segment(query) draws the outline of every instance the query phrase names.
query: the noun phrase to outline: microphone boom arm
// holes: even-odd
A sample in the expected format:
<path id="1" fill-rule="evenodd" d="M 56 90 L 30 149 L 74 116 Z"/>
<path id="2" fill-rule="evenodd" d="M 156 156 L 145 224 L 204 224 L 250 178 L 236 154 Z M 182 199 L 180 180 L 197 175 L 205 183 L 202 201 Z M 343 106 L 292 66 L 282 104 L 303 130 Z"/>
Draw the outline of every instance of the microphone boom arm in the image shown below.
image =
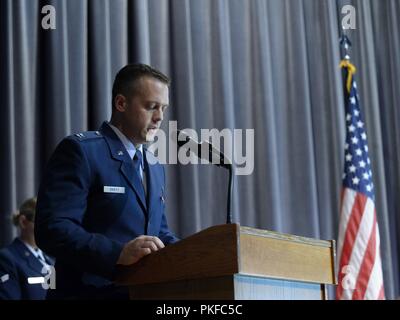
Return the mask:
<path id="1" fill-rule="evenodd" d="M 178 130 L 177 133 L 177 143 L 179 147 L 183 146 L 187 143 L 191 141 L 197 144 L 197 149 L 195 153 L 200 159 L 204 159 L 202 153 L 203 148 L 207 147 L 208 151 L 208 155 L 207 160 L 211 163 L 223 168 L 227 169 L 229 173 L 228 192 L 227 202 L 226 223 L 229 224 L 233 223 L 232 218 L 232 208 L 233 190 L 234 172 L 234 168 L 231 162 L 222 152 L 213 147 L 210 142 L 206 141 L 199 143 L 195 141 L 188 135 L 184 132 Z M 179 140 L 178 138 L 181 132 L 185 135 L 185 140 Z M 218 159 L 220 161 L 214 161 Z"/>

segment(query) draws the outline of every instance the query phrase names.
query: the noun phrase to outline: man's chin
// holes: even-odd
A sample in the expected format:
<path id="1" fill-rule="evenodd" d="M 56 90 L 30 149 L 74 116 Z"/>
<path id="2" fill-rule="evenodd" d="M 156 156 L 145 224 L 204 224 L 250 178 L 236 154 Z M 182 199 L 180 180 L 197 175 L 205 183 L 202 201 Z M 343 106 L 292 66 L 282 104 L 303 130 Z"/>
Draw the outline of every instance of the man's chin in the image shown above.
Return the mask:
<path id="1" fill-rule="evenodd" d="M 146 136 L 146 143 L 154 142 L 157 132 L 157 130 L 148 130 Z"/>

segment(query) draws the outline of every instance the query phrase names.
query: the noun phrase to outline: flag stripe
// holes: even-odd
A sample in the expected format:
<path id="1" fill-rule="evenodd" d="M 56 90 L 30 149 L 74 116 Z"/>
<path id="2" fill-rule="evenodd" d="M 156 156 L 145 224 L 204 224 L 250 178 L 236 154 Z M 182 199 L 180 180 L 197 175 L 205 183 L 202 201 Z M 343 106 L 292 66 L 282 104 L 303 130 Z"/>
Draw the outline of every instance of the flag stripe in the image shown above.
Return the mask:
<path id="1" fill-rule="evenodd" d="M 349 263 L 354 266 L 358 269 L 361 265 L 363 259 L 364 253 L 367 248 L 370 237 L 373 227 L 373 217 L 371 213 L 375 211 L 374 204 L 371 199 L 367 199 L 362 216 L 362 220 L 361 220 L 359 228 L 355 241 L 354 240 L 355 245 L 352 251 L 351 257 Z"/>
<path id="2" fill-rule="evenodd" d="M 380 241 L 379 236 L 378 227 L 377 225 L 376 232 L 376 256 L 374 266 L 371 274 L 366 292 L 364 299 L 372 300 L 379 299 L 384 299 L 384 293 L 382 284 L 383 280 L 381 260 L 379 246 L 380 248 Z"/>
<path id="3" fill-rule="evenodd" d="M 382 283 L 379 294 L 378 299 L 381 300 L 385 299 L 384 287 Z"/>
<path id="4" fill-rule="evenodd" d="M 341 271 L 343 267 L 348 266 L 352 252 L 353 245 L 357 235 L 361 219 L 365 206 L 367 200 L 366 197 L 358 193 L 356 193 L 353 204 L 348 221 L 346 230 L 344 235 L 343 244 L 339 259 L 340 263 L 339 278 L 338 276 L 339 283 L 341 283 L 344 275 Z M 342 296 L 343 286 L 338 286 L 337 294 L 339 298 Z M 351 200 L 345 199 L 345 201 L 349 206 Z M 341 217 L 346 220 L 345 216 Z M 347 193 L 350 195 L 352 193 Z"/>
<path id="5" fill-rule="evenodd" d="M 347 226 L 355 199 L 357 193 L 353 190 L 347 188 L 343 188 L 342 193 L 341 212 L 339 228 L 338 243 L 337 248 L 338 256 L 339 261 L 340 259 L 343 246 L 343 242 L 346 231 Z"/>
<path id="6" fill-rule="evenodd" d="M 367 200 L 365 196 L 361 194 L 357 194 L 354 202 L 349 221 L 348 222 L 345 234 L 344 239 L 341 258 L 341 264 L 346 265 L 348 264 L 352 251 L 353 246 L 356 238 L 365 207 Z"/>
<path id="7" fill-rule="evenodd" d="M 351 266 L 351 270 L 350 268 L 352 283 L 358 278 L 359 270 L 360 270 L 364 254 L 367 247 L 369 238 L 367 235 L 371 234 L 371 231 L 373 227 L 373 220 L 370 213 L 374 211 L 374 205 L 371 199 L 365 197 L 359 194 L 358 193 L 356 199 L 363 199 L 359 202 L 364 202 L 365 201 L 361 219 L 359 223 L 358 222 L 358 227 L 354 241 L 348 240 L 347 241 L 346 245 L 349 245 L 346 249 L 350 251 L 348 259 L 341 260 L 341 266 Z M 346 299 L 351 298 L 352 294 L 352 289 L 348 289 L 343 294 L 343 298 L 342 295 L 341 288 L 338 292 L 340 296 L 340 299 Z"/>

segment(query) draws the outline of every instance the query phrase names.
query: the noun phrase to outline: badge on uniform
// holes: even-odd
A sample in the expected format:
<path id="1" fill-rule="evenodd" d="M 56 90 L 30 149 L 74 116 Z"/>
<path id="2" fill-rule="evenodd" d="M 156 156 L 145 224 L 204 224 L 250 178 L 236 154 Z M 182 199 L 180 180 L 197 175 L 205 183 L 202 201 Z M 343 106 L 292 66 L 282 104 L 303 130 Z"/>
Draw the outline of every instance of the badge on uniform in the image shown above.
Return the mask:
<path id="1" fill-rule="evenodd" d="M 125 187 L 113 186 L 104 186 L 103 191 L 104 189 L 104 193 L 123 193 L 121 194 L 125 193 Z"/>

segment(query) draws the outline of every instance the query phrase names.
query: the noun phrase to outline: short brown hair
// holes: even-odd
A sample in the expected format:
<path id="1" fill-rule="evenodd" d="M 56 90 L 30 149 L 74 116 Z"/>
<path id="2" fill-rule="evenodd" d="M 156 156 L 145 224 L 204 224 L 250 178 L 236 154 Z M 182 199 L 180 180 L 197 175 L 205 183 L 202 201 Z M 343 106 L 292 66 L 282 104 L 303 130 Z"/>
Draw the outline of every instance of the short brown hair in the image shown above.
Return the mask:
<path id="1" fill-rule="evenodd" d="M 34 220 L 36 209 L 37 198 L 35 196 L 34 198 L 30 198 L 23 202 L 18 211 L 14 214 L 12 218 L 14 226 L 18 226 L 19 224 L 19 219 L 21 215 L 24 215 L 28 220 L 33 222 Z"/>
<path id="2" fill-rule="evenodd" d="M 134 94 L 136 94 L 134 86 L 135 82 L 145 76 L 154 78 L 168 85 L 170 84 L 170 79 L 164 74 L 160 71 L 148 65 L 139 63 L 137 64 L 129 64 L 124 67 L 117 73 L 113 84 L 112 93 L 112 107 L 114 110 L 114 104 L 115 98 L 119 93 L 129 98 L 129 94 L 132 94 L 132 89 Z"/>

